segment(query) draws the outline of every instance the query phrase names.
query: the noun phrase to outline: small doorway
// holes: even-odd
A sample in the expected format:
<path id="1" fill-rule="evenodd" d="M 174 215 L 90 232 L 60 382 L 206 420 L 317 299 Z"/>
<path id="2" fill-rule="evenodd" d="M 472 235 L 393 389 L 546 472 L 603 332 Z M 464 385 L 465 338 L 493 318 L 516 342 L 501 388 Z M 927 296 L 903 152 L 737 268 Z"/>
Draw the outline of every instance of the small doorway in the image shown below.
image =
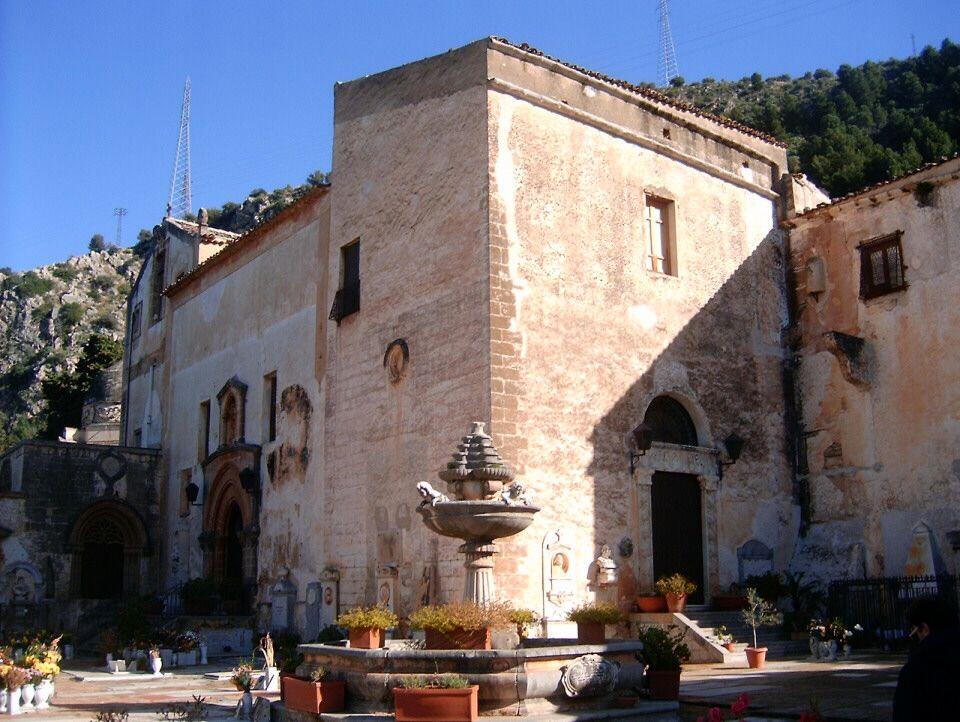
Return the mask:
<path id="1" fill-rule="evenodd" d="M 243 587 L 243 520 L 241 511 L 238 505 L 233 504 L 229 511 L 223 539 L 223 567 L 221 580 L 221 595 L 226 608 L 238 608 L 242 606 L 241 602 Z"/>
<path id="2" fill-rule="evenodd" d="M 80 597 L 88 599 L 113 599 L 122 597 L 124 586 L 124 556 L 123 537 L 117 525 L 108 520 L 102 520 L 84 539 L 82 544 Z"/>
<path id="3" fill-rule="evenodd" d="M 687 600 L 692 604 L 702 604 L 704 600 L 703 557 L 703 540 L 700 486 L 696 475 L 657 471 L 652 477 L 652 537 L 654 580 L 678 572 L 692 580 L 698 588 Z"/>

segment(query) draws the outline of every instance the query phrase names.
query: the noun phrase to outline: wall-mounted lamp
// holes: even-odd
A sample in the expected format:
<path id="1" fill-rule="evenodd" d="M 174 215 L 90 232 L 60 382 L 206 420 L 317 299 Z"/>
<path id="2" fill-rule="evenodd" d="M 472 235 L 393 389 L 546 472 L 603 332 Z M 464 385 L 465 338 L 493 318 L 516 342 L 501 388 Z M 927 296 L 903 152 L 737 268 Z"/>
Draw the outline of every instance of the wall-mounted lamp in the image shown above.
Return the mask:
<path id="1" fill-rule="evenodd" d="M 247 492 L 251 494 L 255 494 L 259 491 L 258 474 L 252 468 L 248 467 L 239 472 L 239 479 L 241 487 Z"/>
<path id="2" fill-rule="evenodd" d="M 629 460 L 629 468 L 631 476 L 634 474 L 637 461 L 651 448 L 652 442 L 652 428 L 645 423 L 641 423 L 631 431 L 631 435 L 635 449 L 628 450 Z"/>
<path id="3" fill-rule="evenodd" d="M 192 481 L 186 485 L 185 492 L 188 503 L 192 506 L 202 506 L 202 503 L 196 503 L 199 496 L 200 488 L 197 484 Z"/>
<path id="4" fill-rule="evenodd" d="M 729 435 L 724 441 L 725 448 L 730 461 L 724 462 L 718 455 L 718 478 L 722 481 L 723 475 L 723 467 L 732 465 L 737 462 L 745 445 L 746 441 L 734 432 Z"/>

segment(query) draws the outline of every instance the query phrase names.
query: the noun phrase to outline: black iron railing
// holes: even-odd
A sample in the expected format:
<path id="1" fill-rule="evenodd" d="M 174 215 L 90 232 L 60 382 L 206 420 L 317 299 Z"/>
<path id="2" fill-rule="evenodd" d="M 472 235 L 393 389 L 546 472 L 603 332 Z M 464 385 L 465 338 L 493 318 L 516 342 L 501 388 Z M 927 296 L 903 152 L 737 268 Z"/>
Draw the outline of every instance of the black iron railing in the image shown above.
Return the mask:
<path id="1" fill-rule="evenodd" d="M 848 629 L 857 624 L 861 625 L 866 639 L 886 649 L 905 645 L 909 632 L 907 611 L 914 600 L 923 597 L 937 597 L 942 599 L 957 612 L 960 607 L 960 576 L 939 575 L 938 576 L 894 577 L 835 581 L 830 584 L 828 599 L 828 616 L 841 618 Z"/>

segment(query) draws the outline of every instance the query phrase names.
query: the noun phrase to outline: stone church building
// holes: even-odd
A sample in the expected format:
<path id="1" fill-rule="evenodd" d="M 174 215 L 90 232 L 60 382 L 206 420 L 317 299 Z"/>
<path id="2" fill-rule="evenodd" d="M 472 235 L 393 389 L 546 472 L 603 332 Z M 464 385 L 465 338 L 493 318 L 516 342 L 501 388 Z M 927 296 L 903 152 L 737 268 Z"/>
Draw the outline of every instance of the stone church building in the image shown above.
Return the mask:
<path id="1" fill-rule="evenodd" d="M 955 309 L 944 308 L 935 341 L 924 310 L 955 290 L 960 246 L 955 162 L 931 171 L 918 204 L 916 177 L 833 204 L 811 184 L 788 173 L 785 146 L 752 129 L 500 39 L 488 38 L 450 52 L 335 87 L 333 185 L 317 189 L 242 237 L 167 217 L 155 231 L 156 246 L 130 296 L 120 445 L 156 450 L 159 472 L 153 582 L 161 593 L 197 576 L 215 579 L 226 597 L 270 628 L 294 628 L 309 640 L 343 607 L 382 600 L 404 615 L 425 602 L 459 598 L 464 572 L 456 541 L 429 533 L 416 514 L 418 480 L 435 480 L 473 421 L 484 421 L 497 448 L 542 509 L 529 529 L 502 543 L 495 570 L 500 591 L 554 622 L 590 595 L 611 594 L 626 605 L 662 575 L 680 571 L 696 581 L 698 603 L 757 572 L 800 567 L 824 579 L 850 574 L 850 557 L 863 558 L 860 574 L 895 574 L 922 523 L 939 570 L 958 571 L 949 543 L 960 526 L 957 398 L 931 384 L 956 392 Z M 894 235 L 905 262 L 898 285 L 886 266 L 877 298 L 861 295 L 858 244 Z M 940 376 L 897 378 L 911 347 L 946 360 Z M 593 569 L 606 546 L 617 569 L 615 588 L 604 590 Z M 911 383 L 925 384 L 943 415 L 909 393 Z M 632 432 L 644 423 L 654 439 L 648 451 L 637 450 Z M 918 428 L 899 430 L 905 403 Z M 909 499 L 895 492 L 909 478 Z"/>

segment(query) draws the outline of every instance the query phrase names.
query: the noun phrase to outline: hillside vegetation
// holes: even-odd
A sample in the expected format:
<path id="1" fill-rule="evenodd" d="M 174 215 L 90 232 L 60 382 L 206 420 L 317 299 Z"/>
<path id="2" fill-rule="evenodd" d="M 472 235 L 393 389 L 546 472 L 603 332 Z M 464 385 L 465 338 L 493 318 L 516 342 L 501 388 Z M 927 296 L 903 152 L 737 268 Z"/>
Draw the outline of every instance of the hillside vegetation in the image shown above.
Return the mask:
<path id="1" fill-rule="evenodd" d="M 759 74 L 736 81 L 716 81 L 707 77 L 701 82 L 686 84 L 680 78 L 664 92 L 714 113 L 724 115 L 765 132 L 788 143 L 792 171 L 801 171 L 835 197 L 902 174 L 920 165 L 960 151 L 960 45 L 945 39 L 939 49 L 927 47 L 915 58 L 841 66 L 836 72 L 820 69 L 795 79 L 784 76 L 763 79 Z"/>

